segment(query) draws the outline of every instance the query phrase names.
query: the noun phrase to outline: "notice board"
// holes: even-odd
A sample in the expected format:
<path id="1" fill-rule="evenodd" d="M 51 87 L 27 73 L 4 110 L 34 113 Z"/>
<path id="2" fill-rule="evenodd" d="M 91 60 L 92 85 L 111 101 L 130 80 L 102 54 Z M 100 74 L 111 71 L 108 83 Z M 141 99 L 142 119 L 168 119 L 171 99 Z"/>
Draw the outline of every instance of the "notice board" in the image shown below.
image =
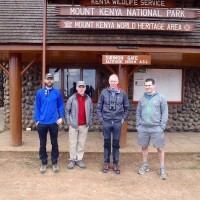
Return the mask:
<path id="1" fill-rule="evenodd" d="M 139 101 L 140 97 L 144 94 L 145 91 L 144 86 L 144 82 L 147 78 L 151 78 L 155 80 L 156 84 L 156 91 L 163 95 L 168 102 L 182 102 L 182 88 L 183 70 L 181 69 L 145 69 L 138 72 L 134 73 L 133 82 L 133 101 Z"/>

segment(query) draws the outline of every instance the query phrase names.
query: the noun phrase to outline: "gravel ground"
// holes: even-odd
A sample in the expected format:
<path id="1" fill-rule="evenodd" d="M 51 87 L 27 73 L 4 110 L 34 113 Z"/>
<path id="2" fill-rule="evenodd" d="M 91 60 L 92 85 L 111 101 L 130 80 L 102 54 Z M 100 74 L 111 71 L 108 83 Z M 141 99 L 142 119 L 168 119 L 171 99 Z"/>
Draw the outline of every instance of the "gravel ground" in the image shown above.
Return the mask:
<path id="1" fill-rule="evenodd" d="M 21 200 L 25 199 L 34 200 L 38 199 L 43 200 L 58 200 L 62 199 L 79 200 L 106 200 L 124 200 L 122 199 L 131 200 L 199 200 L 200 194 L 200 153 L 170 153 L 166 154 L 166 167 L 168 176 L 168 180 L 164 181 L 159 179 L 158 170 L 159 165 L 158 161 L 158 157 L 156 153 L 149 154 L 150 172 L 138 176 L 137 171 L 141 163 L 141 155 L 138 153 L 125 153 L 121 154 L 120 161 L 121 175 L 115 175 L 111 169 L 109 173 L 105 174 L 101 172 L 103 157 L 102 153 L 85 154 L 84 160 L 87 166 L 87 169 L 81 169 L 76 166 L 73 170 L 69 170 L 65 167 L 68 161 L 68 154 L 64 153 L 60 154 L 59 163 L 60 171 L 57 175 L 52 172 L 51 164 L 49 163 L 47 173 L 42 175 L 39 173 L 40 163 L 38 157 L 38 153 L 22 152 L 0 152 L 0 200 Z"/>

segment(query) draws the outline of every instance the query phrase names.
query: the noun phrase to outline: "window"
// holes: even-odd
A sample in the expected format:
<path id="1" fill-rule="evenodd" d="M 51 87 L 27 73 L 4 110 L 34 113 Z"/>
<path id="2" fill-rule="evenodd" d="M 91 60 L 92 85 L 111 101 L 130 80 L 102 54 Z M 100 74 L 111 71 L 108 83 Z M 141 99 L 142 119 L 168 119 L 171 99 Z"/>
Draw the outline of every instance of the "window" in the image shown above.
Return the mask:
<path id="1" fill-rule="evenodd" d="M 50 73 L 54 75 L 54 87 L 61 90 L 61 69 L 59 68 L 57 69 L 53 68 L 49 70 Z"/>
<path id="2" fill-rule="evenodd" d="M 93 100 L 95 97 L 95 88 L 96 86 L 95 81 L 95 77 L 96 71 L 94 70 L 89 69 L 85 69 L 84 71 L 83 69 L 83 80 L 85 80 L 86 84 L 86 94 L 88 94 Z"/>
<path id="3" fill-rule="evenodd" d="M 86 94 L 87 94 L 94 100 L 92 101 L 96 101 L 95 97 L 96 98 L 97 97 L 96 92 L 96 70 L 94 69 L 70 68 L 49 68 L 49 72 L 53 74 L 54 76 L 54 87 L 61 90 L 64 99 L 66 100 L 72 95 L 75 93 L 76 93 L 76 82 L 80 80 L 81 80 L 85 81 L 86 85 Z"/>
<path id="4" fill-rule="evenodd" d="M 67 99 L 68 98 L 76 92 L 76 82 L 80 80 L 80 69 L 64 69 L 64 95 Z"/>

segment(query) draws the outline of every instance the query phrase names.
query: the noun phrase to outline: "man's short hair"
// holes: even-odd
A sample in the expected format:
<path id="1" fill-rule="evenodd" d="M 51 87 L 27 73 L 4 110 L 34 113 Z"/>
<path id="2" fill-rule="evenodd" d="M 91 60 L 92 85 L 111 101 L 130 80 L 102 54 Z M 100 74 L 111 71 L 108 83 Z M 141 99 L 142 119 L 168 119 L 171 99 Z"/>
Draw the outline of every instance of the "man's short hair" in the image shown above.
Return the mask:
<path id="1" fill-rule="evenodd" d="M 155 80 L 151 78 L 149 78 L 144 81 L 146 82 L 152 82 L 153 86 L 155 84 Z"/>

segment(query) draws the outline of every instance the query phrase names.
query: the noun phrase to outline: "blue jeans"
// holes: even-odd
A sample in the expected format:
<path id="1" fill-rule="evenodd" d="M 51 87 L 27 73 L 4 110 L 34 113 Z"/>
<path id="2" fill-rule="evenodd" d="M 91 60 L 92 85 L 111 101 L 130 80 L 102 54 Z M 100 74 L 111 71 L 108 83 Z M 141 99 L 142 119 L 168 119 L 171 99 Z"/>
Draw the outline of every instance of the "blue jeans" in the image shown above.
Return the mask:
<path id="1" fill-rule="evenodd" d="M 111 146 L 111 137 L 112 139 L 112 147 L 113 161 L 113 165 L 118 165 L 119 161 L 119 148 L 120 148 L 119 144 L 121 133 L 122 123 L 120 122 L 115 123 L 109 122 L 104 121 L 103 124 L 104 143 L 104 163 L 110 164 Z"/>
<path id="2" fill-rule="evenodd" d="M 42 165 L 47 165 L 48 161 L 48 156 L 46 150 L 47 136 L 48 130 L 50 134 L 51 143 L 52 147 L 51 155 L 52 163 L 53 165 L 57 164 L 58 159 L 59 155 L 58 144 L 58 126 L 55 122 L 55 124 L 40 124 L 39 122 L 38 127 L 38 131 L 40 142 L 39 154 Z"/>

